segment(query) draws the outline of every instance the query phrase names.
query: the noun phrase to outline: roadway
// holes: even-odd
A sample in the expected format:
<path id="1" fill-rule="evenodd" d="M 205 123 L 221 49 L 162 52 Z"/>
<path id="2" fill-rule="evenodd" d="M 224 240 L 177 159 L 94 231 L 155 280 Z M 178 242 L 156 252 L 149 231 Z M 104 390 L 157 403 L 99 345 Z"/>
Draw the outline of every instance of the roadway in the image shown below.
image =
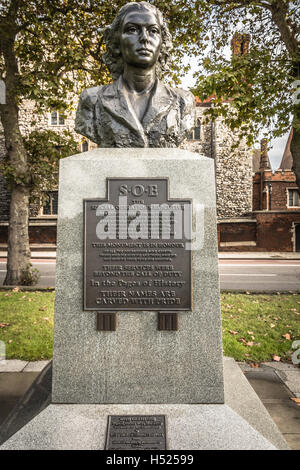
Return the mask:
<path id="1" fill-rule="evenodd" d="M 240 290 L 252 292 L 267 291 L 279 292 L 286 291 L 300 291 L 300 260 L 285 259 L 219 259 L 220 283 L 221 290 Z M 55 259 L 32 259 L 33 267 L 40 271 L 40 281 L 37 287 L 53 287 L 55 284 L 55 270 L 56 264 Z M 5 275 L 6 269 L 6 259 L 0 258 L 0 286 L 2 285 Z"/>

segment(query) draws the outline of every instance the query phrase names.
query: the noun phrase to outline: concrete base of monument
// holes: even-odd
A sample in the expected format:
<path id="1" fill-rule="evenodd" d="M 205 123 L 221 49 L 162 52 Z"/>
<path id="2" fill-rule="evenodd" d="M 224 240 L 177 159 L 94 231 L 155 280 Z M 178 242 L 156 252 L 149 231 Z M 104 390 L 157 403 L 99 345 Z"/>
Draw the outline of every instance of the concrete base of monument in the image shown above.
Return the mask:
<path id="1" fill-rule="evenodd" d="M 176 404 L 168 404 L 90 405 L 51 404 L 13 436 L 2 445 L 1 450 L 26 450 L 49 449 L 66 450 L 70 449 L 101 450 L 105 448 L 108 415 L 161 414 L 166 415 L 167 429 L 167 449 L 172 450 L 223 450 L 232 449 L 259 450 L 288 449 L 287 444 L 256 394 L 233 359 L 225 358 L 224 363 L 225 389 L 225 404 L 194 405 Z"/>

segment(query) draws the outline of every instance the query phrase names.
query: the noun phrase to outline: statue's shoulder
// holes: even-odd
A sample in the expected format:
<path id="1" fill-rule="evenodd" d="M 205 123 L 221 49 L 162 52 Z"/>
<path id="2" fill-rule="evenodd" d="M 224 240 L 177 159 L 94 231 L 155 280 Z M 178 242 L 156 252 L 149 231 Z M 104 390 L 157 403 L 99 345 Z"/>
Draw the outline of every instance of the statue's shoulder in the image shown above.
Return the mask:
<path id="1" fill-rule="evenodd" d="M 81 95 L 80 96 L 80 102 L 81 106 L 90 107 L 94 107 L 99 98 L 101 99 L 101 96 L 111 93 L 113 88 L 113 84 L 108 84 L 110 85 L 105 85 L 88 88 L 82 91 Z"/>
<path id="2" fill-rule="evenodd" d="M 189 91 L 179 88 L 175 88 L 176 92 L 181 99 L 186 105 L 190 106 L 194 106 L 195 104 L 195 98 L 193 94 Z"/>

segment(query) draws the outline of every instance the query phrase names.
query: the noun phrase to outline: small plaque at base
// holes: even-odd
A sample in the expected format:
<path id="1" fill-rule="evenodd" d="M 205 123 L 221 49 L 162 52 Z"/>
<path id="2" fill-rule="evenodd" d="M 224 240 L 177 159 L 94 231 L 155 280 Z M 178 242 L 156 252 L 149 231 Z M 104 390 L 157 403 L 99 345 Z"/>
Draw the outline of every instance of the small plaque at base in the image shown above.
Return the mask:
<path id="1" fill-rule="evenodd" d="M 108 424 L 106 440 L 106 450 L 166 450 L 166 422 L 164 415 L 113 415 L 108 417 Z"/>

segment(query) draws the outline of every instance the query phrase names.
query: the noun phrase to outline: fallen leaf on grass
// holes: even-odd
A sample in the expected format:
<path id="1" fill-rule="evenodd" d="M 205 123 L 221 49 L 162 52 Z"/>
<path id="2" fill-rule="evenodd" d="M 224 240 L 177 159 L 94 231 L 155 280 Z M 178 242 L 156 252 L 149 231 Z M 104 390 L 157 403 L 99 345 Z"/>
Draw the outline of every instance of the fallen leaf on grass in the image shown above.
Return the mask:
<path id="1" fill-rule="evenodd" d="M 281 336 L 288 340 L 292 339 L 291 338 L 291 335 L 288 333 Z"/>
<path id="2" fill-rule="evenodd" d="M 234 335 L 238 334 L 238 332 L 233 330 L 228 330 L 230 334 Z"/>
<path id="3" fill-rule="evenodd" d="M 280 362 L 281 358 L 280 356 L 274 355 L 272 357 L 273 361 Z"/>
<path id="4" fill-rule="evenodd" d="M 43 317 L 42 319 L 45 321 L 49 321 L 50 320 L 49 317 Z"/>
<path id="5" fill-rule="evenodd" d="M 12 340 L 9 340 L 8 342 L 9 344 L 12 343 Z"/>
<path id="6" fill-rule="evenodd" d="M 253 368 L 259 368 L 259 364 L 255 363 L 250 363 L 250 367 Z"/>
<path id="7" fill-rule="evenodd" d="M 254 342 L 252 341 L 250 341 L 245 344 L 248 346 L 253 346 L 254 344 Z"/>
<path id="8" fill-rule="evenodd" d="M 276 325 L 271 323 L 270 326 L 270 328 L 274 328 Z"/>
<path id="9" fill-rule="evenodd" d="M 12 294 L 8 293 L 4 295 L 6 296 L 4 297 L 8 297 L 11 296 L 11 295 Z"/>
<path id="10" fill-rule="evenodd" d="M 3 328 L 9 326 L 11 325 L 8 323 L 0 323 L 0 328 Z"/>
<path id="11" fill-rule="evenodd" d="M 246 343 L 246 342 L 245 338 L 242 338 L 238 339 L 239 342 Z"/>
<path id="12" fill-rule="evenodd" d="M 250 335 L 251 335 L 255 334 L 251 331 L 248 331 L 246 332 Z"/>
<path id="13" fill-rule="evenodd" d="M 14 287 L 16 288 L 12 289 L 12 292 L 19 292 L 20 288 L 19 290 L 19 287 Z"/>
<path id="14" fill-rule="evenodd" d="M 46 306 L 43 306 L 39 308 L 40 311 L 44 311 L 46 308 Z"/>
<path id="15" fill-rule="evenodd" d="M 250 292 L 248 291 L 245 292 L 247 293 L 245 294 L 250 295 Z"/>
<path id="16" fill-rule="evenodd" d="M 28 302 L 30 302 L 34 300 L 32 298 L 28 298 Z"/>

